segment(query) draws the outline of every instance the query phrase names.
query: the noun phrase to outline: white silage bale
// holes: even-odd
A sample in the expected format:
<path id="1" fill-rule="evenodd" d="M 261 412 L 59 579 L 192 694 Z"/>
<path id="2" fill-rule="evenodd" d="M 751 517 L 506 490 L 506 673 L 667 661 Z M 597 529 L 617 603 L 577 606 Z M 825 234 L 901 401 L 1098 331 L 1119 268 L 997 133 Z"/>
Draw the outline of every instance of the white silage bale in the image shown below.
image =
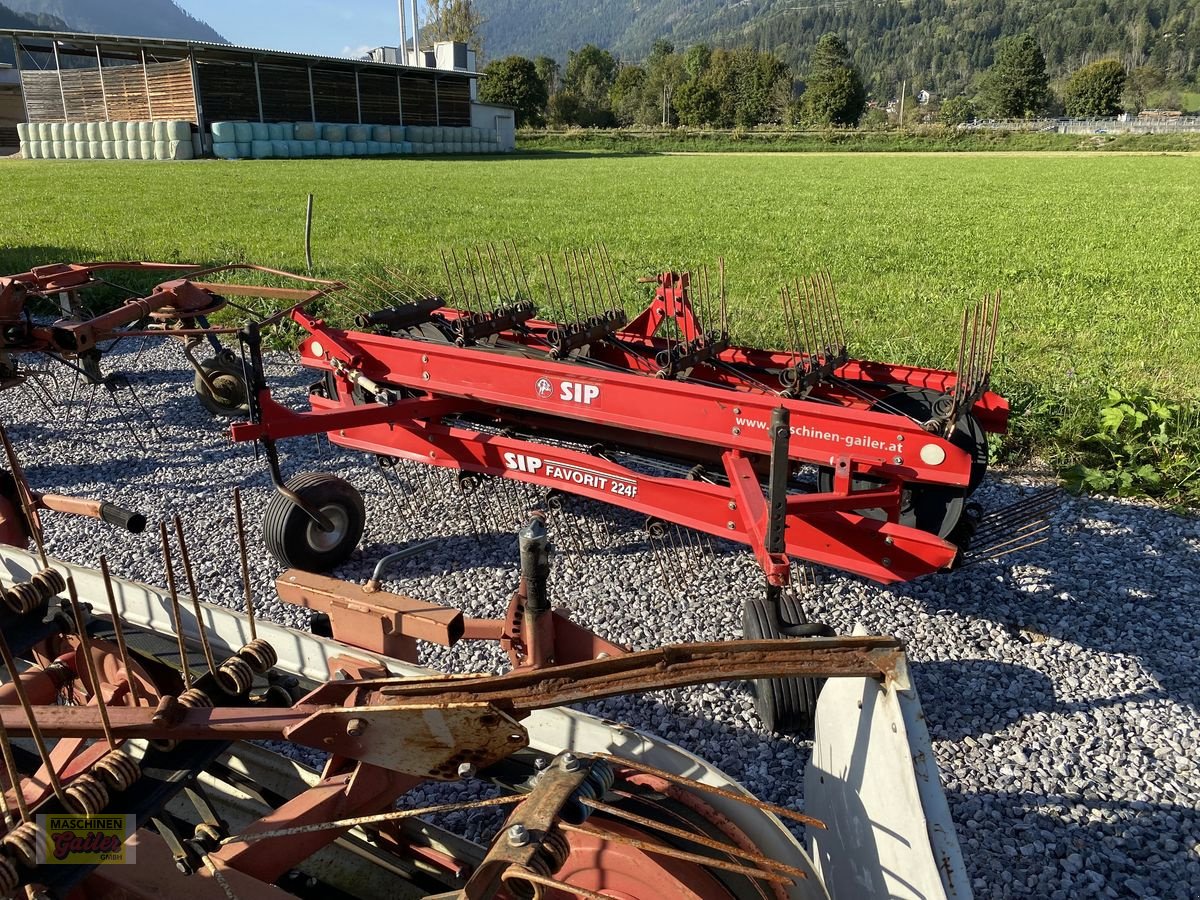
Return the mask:
<path id="1" fill-rule="evenodd" d="M 40 142 L 21 141 L 21 154 L 24 159 L 36 159 L 41 158 L 41 151 Z"/>
<path id="2" fill-rule="evenodd" d="M 52 141 L 51 144 L 52 151 L 49 158 L 57 159 L 61 159 L 65 158 L 65 143 L 60 140 L 58 141 Z"/>
<path id="3" fill-rule="evenodd" d="M 353 154 L 356 156 L 366 156 L 369 152 L 368 141 L 352 141 L 354 149 Z"/>
<path id="4" fill-rule="evenodd" d="M 50 141 L 63 141 L 63 123 L 50 123 L 51 132 Z"/>
<path id="5" fill-rule="evenodd" d="M 193 149 L 193 144 L 189 136 L 188 140 L 171 141 L 167 142 L 167 159 L 179 161 L 184 160 L 190 160 L 194 158 Z"/>
<path id="6" fill-rule="evenodd" d="M 395 144 L 404 142 L 407 138 L 407 127 L 394 125 L 391 128 L 391 143 Z"/>
<path id="7" fill-rule="evenodd" d="M 179 142 L 190 141 L 192 132 L 191 123 L 184 120 L 172 120 L 167 123 L 167 132 L 169 141 Z"/>
<path id="8" fill-rule="evenodd" d="M 119 160 L 125 160 L 129 159 L 129 143 L 124 141 L 114 141 L 114 157 Z"/>
<path id="9" fill-rule="evenodd" d="M 169 140 L 168 121 L 157 120 L 152 123 L 152 140 L 156 143 L 165 143 Z"/>
<path id="10" fill-rule="evenodd" d="M 115 159 L 115 142 L 111 140 L 105 140 L 101 142 L 101 158 L 106 159 Z"/>
<path id="11" fill-rule="evenodd" d="M 294 139 L 301 142 L 315 141 L 317 138 L 317 128 L 316 123 L 298 122 L 294 124 Z"/>
<path id="12" fill-rule="evenodd" d="M 226 121 L 214 122 L 211 129 L 214 143 L 228 144 L 236 142 L 236 128 L 235 123 Z"/>
<path id="13" fill-rule="evenodd" d="M 157 140 L 153 142 L 153 159 L 160 161 L 170 160 L 170 142 L 163 140 Z"/>
<path id="14" fill-rule="evenodd" d="M 344 142 L 346 138 L 346 131 L 345 127 L 341 125 L 328 124 L 324 126 L 322 134 L 324 139 L 332 144 Z"/>
<path id="15" fill-rule="evenodd" d="M 153 141 L 154 125 L 153 121 L 143 121 L 136 122 L 137 128 L 137 137 L 140 142 Z"/>
<path id="16" fill-rule="evenodd" d="M 236 142 L 214 142 L 213 146 L 214 154 L 220 159 L 235 159 L 240 156 Z"/>
<path id="17" fill-rule="evenodd" d="M 31 139 L 30 134 L 30 128 L 29 123 L 23 122 L 17 124 L 18 135 L 20 143 L 24 144 Z"/>
<path id="18" fill-rule="evenodd" d="M 345 142 L 339 141 L 329 141 L 330 151 L 330 155 L 333 157 L 344 157 L 347 155 L 345 149 Z"/>
<path id="19" fill-rule="evenodd" d="M 90 141 L 95 141 L 100 139 L 99 123 L 95 122 L 82 123 L 85 131 L 85 140 Z"/>
<path id="20" fill-rule="evenodd" d="M 372 140 L 367 142 L 367 155 L 380 155 L 382 152 L 382 145 L 380 142 Z"/>
<path id="21" fill-rule="evenodd" d="M 141 152 L 141 141 L 126 141 L 127 154 L 127 158 L 131 160 L 138 160 L 142 159 Z"/>
<path id="22" fill-rule="evenodd" d="M 138 142 L 140 149 L 140 158 L 143 160 L 151 160 L 155 159 L 155 142 L 151 140 L 142 140 Z"/>

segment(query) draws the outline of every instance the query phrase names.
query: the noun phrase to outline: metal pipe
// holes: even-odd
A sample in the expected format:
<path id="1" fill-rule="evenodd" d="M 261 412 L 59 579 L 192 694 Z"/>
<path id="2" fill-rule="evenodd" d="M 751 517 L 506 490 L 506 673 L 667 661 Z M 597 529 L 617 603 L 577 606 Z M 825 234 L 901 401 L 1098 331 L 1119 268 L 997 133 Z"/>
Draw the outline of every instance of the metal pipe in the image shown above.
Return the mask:
<path id="1" fill-rule="evenodd" d="M 366 586 L 368 591 L 377 591 L 382 580 L 382 576 L 394 563 L 411 558 L 427 550 L 435 548 L 439 543 L 441 539 L 428 539 L 411 545 L 383 557 L 378 561 Z"/>
<path id="2" fill-rule="evenodd" d="M 410 0 L 412 30 L 413 34 L 413 52 L 412 65 L 424 67 L 424 60 L 420 53 L 419 35 L 420 31 L 417 0 Z"/>

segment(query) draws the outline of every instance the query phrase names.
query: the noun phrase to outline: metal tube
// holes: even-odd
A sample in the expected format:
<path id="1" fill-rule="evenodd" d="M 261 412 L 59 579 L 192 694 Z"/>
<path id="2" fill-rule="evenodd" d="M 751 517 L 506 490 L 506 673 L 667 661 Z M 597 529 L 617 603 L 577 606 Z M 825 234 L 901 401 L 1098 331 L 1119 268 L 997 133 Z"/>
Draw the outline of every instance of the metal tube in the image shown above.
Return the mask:
<path id="1" fill-rule="evenodd" d="M 168 593 L 171 600 L 171 613 L 176 634 L 183 680 L 185 689 L 190 689 L 192 685 L 191 672 L 182 627 L 180 609 L 166 525 L 160 522 L 160 535 Z"/>
<path id="2" fill-rule="evenodd" d="M 182 527 L 180 515 L 174 515 L 173 522 L 191 598 L 202 648 L 210 673 L 216 675 L 216 666 L 203 621 L 202 612 L 196 583 Z"/>
<path id="3" fill-rule="evenodd" d="M 104 108 L 105 119 L 107 122 L 110 118 L 108 107 L 106 89 L 104 84 L 102 58 L 99 44 L 96 44 L 95 48 L 102 95 L 102 100 Z"/>
<path id="4" fill-rule="evenodd" d="M 98 672 L 91 650 L 91 645 L 73 577 L 68 576 L 66 580 L 70 604 L 80 643 L 80 648 L 83 652 L 85 665 L 101 720 L 105 738 L 111 751 L 118 747 L 114 738 L 106 704 L 103 699 Z"/>
<path id="5" fill-rule="evenodd" d="M 123 628 L 116 604 L 114 592 L 110 574 L 105 555 L 100 555 L 99 560 L 99 565 L 102 577 L 104 581 L 115 636 L 124 668 L 126 672 L 126 679 L 131 698 L 135 706 L 140 706 L 140 697 L 136 679 L 133 674 L 128 651 L 123 632 Z"/>
<path id="6" fill-rule="evenodd" d="M 240 487 L 234 487 L 234 496 L 235 529 L 239 548 L 240 568 L 251 641 L 257 638 L 251 580 L 248 562 L 247 546 L 242 512 Z"/>

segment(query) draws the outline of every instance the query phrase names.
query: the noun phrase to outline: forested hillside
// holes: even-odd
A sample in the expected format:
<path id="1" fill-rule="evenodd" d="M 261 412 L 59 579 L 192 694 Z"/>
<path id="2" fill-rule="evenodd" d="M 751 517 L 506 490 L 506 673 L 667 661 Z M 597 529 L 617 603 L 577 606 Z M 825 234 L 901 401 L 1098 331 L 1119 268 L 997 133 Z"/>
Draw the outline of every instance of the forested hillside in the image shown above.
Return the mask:
<path id="1" fill-rule="evenodd" d="M 565 60 L 567 51 L 591 42 L 611 49 L 626 60 L 643 59 L 656 39 L 665 37 L 681 47 L 698 41 L 730 46 L 747 45 L 774 53 L 802 74 L 812 49 L 821 34 L 834 30 L 845 40 L 872 94 L 893 93 L 901 80 L 943 94 L 959 93 L 991 63 L 997 37 L 1032 30 L 1045 54 L 1051 76 L 1059 76 L 1102 56 L 1118 56 L 1129 69 L 1151 64 L 1170 80 L 1193 81 L 1200 65 L 1200 5 L 1193 0 L 843 0 L 803 3 L 791 0 L 475 0 L 484 17 L 484 50 L 490 59 L 516 52 L 531 57 L 544 54 Z"/>
<path id="2" fill-rule="evenodd" d="M 32 0 L 4 0 L 4 6 L 26 18 L 41 22 L 54 18 L 66 23 L 68 30 L 94 33 L 121 34 L 225 42 L 224 38 L 207 24 L 193 17 L 171 0 Z M 42 27 L 54 27 L 43 23 Z"/>
<path id="3" fill-rule="evenodd" d="M 0 2 L 0 28 L 22 28 L 46 30 L 62 29 L 66 27 L 63 21 L 54 16 L 43 13 L 20 14 Z M 12 61 L 0 55 L 0 61 Z M 4 48 L 0 48 L 0 54 L 4 53 Z"/>

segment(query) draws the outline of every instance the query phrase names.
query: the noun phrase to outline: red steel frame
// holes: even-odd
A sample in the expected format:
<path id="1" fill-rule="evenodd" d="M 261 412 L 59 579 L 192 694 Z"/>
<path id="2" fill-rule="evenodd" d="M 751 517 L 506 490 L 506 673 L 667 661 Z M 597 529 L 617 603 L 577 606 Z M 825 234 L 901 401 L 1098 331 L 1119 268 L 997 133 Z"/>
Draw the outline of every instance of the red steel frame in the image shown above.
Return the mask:
<path id="1" fill-rule="evenodd" d="M 336 390 L 328 397 L 311 395 L 312 413 L 296 413 L 273 400 L 264 384 L 257 385 L 256 421 L 232 426 L 234 441 L 277 439 L 324 432 L 340 446 L 568 491 L 752 546 L 771 584 L 786 583 L 788 562 L 765 548 L 766 508 L 756 471 L 771 453 L 770 423 L 773 411 L 782 405 L 790 416 L 790 460 L 830 468 L 834 471 L 833 491 L 787 496 L 785 554 L 889 583 L 907 580 L 951 566 L 959 550 L 952 542 L 898 522 L 902 487 L 905 482 L 968 488 L 973 463 L 967 452 L 904 416 L 870 410 L 870 399 L 818 385 L 806 399 L 792 399 L 749 386 L 730 371 L 738 364 L 779 370 L 796 364 L 798 354 L 728 347 L 684 381 L 648 378 L 654 354 L 670 345 L 654 336 L 659 323 L 673 315 L 685 340 L 702 334 L 686 296 L 687 276 L 662 275 L 653 304 L 607 343 L 593 345 L 592 357 L 633 371 L 624 372 L 543 358 L 528 358 L 407 338 L 338 329 L 297 309 L 291 317 L 310 334 L 299 346 L 302 364 L 329 373 Z M 722 465 L 730 486 L 683 478 L 646 475 L 597 454 L 442 423 L 441 417 L 469 412 L 492 414 L 503 420 L 555 425 L 560 433 L 629 438 L 642 448 L 677 458 L 704 456 Z M 948 393 L 956 373 L 848 359 L 833 370 L 836 376 L 880 391 L 899 383 Z M 1001 432 L 1007 427 L 1006 400 L 988 390 L 971 411 L 985 431 Z M 391 403 L 355 403 L 352 386 L 362 377 L 408 395 Z M 533 349 L 543 345 L 554 323 L 534 320 L 502 337 Z M 886 481 L 878 490 L 851 490 L 855 475 L 871 475 Z M 854 510 L 885 509 L 889 521 L 874 520 Z M 466 313 L 439 310 L 449 321 Z"/>

